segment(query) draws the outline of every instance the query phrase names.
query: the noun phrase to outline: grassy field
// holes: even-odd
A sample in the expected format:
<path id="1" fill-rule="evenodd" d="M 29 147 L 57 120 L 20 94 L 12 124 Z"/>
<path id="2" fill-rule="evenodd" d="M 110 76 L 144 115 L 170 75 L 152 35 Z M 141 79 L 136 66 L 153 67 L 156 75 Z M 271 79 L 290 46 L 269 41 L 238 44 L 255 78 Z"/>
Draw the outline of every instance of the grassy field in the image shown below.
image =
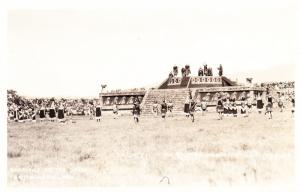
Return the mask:
<path id="1" fill-rule="evenodd" d="M 94 120 L 82 119 L 72 123 L 52 123 L 48 122 L 38 123 L 8 123 L 8 186 L 63 186 L 67 187 L 88 186 L 186 186 L 194 185 L 213 186 L 268 185 L 283 183 L 287 184 L 291 182 L 294 176 L 294 121 L 289 110 L 282 113 L 274 111 L 274 117 L 270 121 L 266 116 L 253 113 L 248 118 L 238 117 L 228 117 L 221 121 L 217 119 L 217 114 L 210 113 L 205 116 L 197 115 L 194 123 L 182 116 L 167 118 L 164 122 L 161 118 L 147 117 L 141 117 L 139 124 L 135 124 L 131 116 L 122 116 L 117 119 L 105 116 L 99 124 Z"/>

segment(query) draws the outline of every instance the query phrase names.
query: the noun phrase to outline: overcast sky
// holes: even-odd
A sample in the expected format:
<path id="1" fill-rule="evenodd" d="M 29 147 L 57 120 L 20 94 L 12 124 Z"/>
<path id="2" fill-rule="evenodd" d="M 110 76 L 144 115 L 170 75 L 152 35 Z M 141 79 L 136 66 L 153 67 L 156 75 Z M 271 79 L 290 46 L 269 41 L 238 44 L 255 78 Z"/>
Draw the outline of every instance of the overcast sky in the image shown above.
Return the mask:
<path id="1" fill-rule="evenodd" d="M 214 69 L 214 73 L 217 74 L 217 66 L 222 62 L 225 75 L 233 79 L 238 78 L 242 79 L 247 76 L 254 76 L 254 80 L 294 80 L 294 72 L 296 49 L 296 16 L 295 1 L 251 1 L 242 4 L 237 1 L 205 1 L 198 3 L 190 3 L 182 4 L 169 2 L 162 4 L 124 4 L 120 3 L 97 6 L 94 10 L 80 9 L 57 9 L 9 10 L 7 18 L 8 68 L 11 73 L 8 83 L 8 88 L 16 89 L 21 95 L 36 96 L 97 96 L 101 88 L 100 84 L 107 84 L 109 89 L 142 87 L 156 85 L 164 80 L 176 63 L 180 68 L 189 63 L 195 76 L 199 67 L 205 62 Z"/>

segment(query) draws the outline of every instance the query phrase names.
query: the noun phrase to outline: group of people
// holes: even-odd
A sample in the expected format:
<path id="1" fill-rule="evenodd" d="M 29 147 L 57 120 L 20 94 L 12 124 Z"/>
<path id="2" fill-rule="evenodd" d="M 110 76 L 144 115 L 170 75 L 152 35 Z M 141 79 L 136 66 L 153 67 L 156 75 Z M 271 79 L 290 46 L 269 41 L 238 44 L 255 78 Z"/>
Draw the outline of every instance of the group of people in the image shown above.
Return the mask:
<path id="1" fill-rule="evenodd" d="M 13 91 L 8 91 L 8 99 L 7 103 L 8 109 L 8 116 L 9 120 L 20 122 L 31 121 L 36 121 L 38 115 L 41 122 L 46 120 L 63 122 L 67 119 L 71 119 L 74 123 L 72 116 L 78 114 L 82 114 L 89 117 L 91 120 L 96 118 L 96 122 L 100 122 L 102 115 L 102 108 L 100 100 L 83 100 L 51 99 L 27 99 L 19 96 Z M 220 120 L 224 117 L 237 117 L 239 113 L 242 117 L 248 117 L 255 105 L 257 110 L 260 114 L 264 112 L 272 120 L 273 103 L 277 103 L 280 111 L 283 111 L 288 101 L 292 104 L 292 114 L 294 114 L 295 101 L 294 92 L 288 94 L 284 91 L 278 92 L 278 95 L 275 97 L 271 94 L 270 89 L 267 89 L 267 94 L 265 98 L 260 94 L 259 94 L 253 98 L 242 93 L 238 99 L 236 93 L 231 94 L 225 93 L 216 93 L 211 100 L 216 102 L 216 110 Z M 209 92 L 205 97 L 196 99 L 192 97 L 191 91 L 184 104 L 183 109 L 186 116 L 191 118 L 194 123 L 195 117 L 195 112 L 201 112 L 203 116 L 207 112 L 210 96 Z M 168 99 L 164 98 L 160 104 L 156 98 L 151 108 L 152 112 L 156 117 L 160 114 L 164 120 L 168 116 L 173 116 L 174 104 L 171 98 Z M 132 113 L 134 121 L 138 124 L 140 115 L 142 110 L 140 105 L 141 101 L 137 96 L 133 101 Z M 119 108 L 116 102 L 112 106 L 112 112 L 115 120 L 119 115 Z"/>
<path id="2" fill-rule="evenodd" d="M 269 116 L 267 118 L 272 119 L 273 106 L 275 102 L 278 104 L 278 108 L 282 113 L 285 106 L 284 104 L 287 100 L 292 103 L 292 107 L 291 111 L 293 115 L 294 114 L 295 100 L 294 96 L 292 96 L 287 98 L 283 95 L 285 94 L 280 94 L 279 98 L 275 99 L 270 93 L 267 93 L 266 98 L 267 99 L 263 99 L 262 94 L 258 94 L 256 98 L 255 97 L 256 103 L 256 107 L 259 114 L 262 114 L 264 110 L 264 114 Z M 223 116 L 232 116 L 237 117 L 238 111 L 238 109 L 235 98 L 223 98 L 219 96 L 219 98 L 217 104 L 217 110 L 219 115 L 219 119 L 222 119 Z M 248 117 L 249 113 L 251 113 L 253 106 L 253 101 L 251 97 L 246 98 L 242 97 L 240 108 L 240 112 L 241 116 L 246 117 Z"/>
<path id="3" fill-rule="evenodd" d="M 35 121 L 38 114 L 40 121 L 48 120 L 53 122 L 56 118 L 60 121 L 64 121 L 65 116 L 80 115 L 90 116 L 91 120 L 95 114 L 95 107 L 97 104 L 97 99 L 91 99 L 90 100 L 84 99 L 68 99 L 60 98 L 62 99 L 48 98 L 36 98 L 32 99 L 19 96 L 16 92 L 12 90 L 8 90 L 7 95 L 8 119 L 12 121 L 22 122 L 31 121 Z"/>
<path id="4" fill-rule="evenodd" d="M 90 120 L 94 119 L 98 122 L 102 121 L 101 120 L 102 115 L 102 109 L 101 102 L 95 99 L 93 100 L 79 100 L 57 99 L 52 98 L 50 99 L 29 99 L 22 97 L 18 96 L 15 91 L 9 90 L 8 93 L 7 103 L 8 109 L 8 120 L 18 122 L 35 122 L 38 116 L 40 122 L 48 121 L 53 122 L 65 122 L 69 119 L 72 123 L 76 122 L 72 115 L 81 115 L 88 116 Z M 139 118 L 141 111 L 139 98 L 135 98 L 134 100 L 132 112 L 135 122 L 139 123 Z M 115 120 L 119 116 L 119 108 L 116 102 L 112 106 L 112 113 Z"/>
<path id="5" fill-rule="evenodd" d="M 144 88 L 139 88 L 127 89 L 123 89 L 109 90 L 110 91 L 106 90 L 106 85 L 102 85 L 102 92 L 105 93 L 115 93 L 130 92 L 135 92 L 146 91 L 146 89 Z"/>
<path id="6" fill-rule="evenodd" d="M 216 101 L 216 110 L 219 114 L 221 120 L 223 116 L 230 117 L 237 117 L 239 113 L 242 117 L 247 117 L 254 107 L 254 99 L 249 96 L 250 95 L 246 96 L 245 94 L 240 94 L 242 95 L 238 98 L 237 99 L 237 94 L 235 91 L 231 96 L 227 93 L 218 93 L 214 95 L 218 97 L 212 98 L 211 102 Z M 187 117 L 191 116 L 193 120 L 194 119 L 194 115 L 193 114 L 198 111 L 202 113 L 202 115 L 206 115 L 205 114 L 208 110 L 208 108 L 210 93 L 208 93 L 201 99 L 203 100 L 198 99 L 197 103 L 195 98 L 193 100 L 192 96 L 188 96 L 185 101 L 184 108 L 184 112 Z M 257 108 L 260 112 L 263 106 L 261 96 L 259 96 L 255 98 L 257 101 Z"/>
<path id="7" fill-rule="evenodd" d="M 53 121 L 57 120 L 61 122 L 65 121 L 65 117 L 67 116 L 71 118 L 76 111 L 76 107 L 73 106 L 69 103 L 67 103 L 63 101 L 61 101 L 57 103 L 53 100 L 51 100 L 49 105 L 47 102 L 43 102 L 39 104 L 29 105 L 31 106 L 18 105 L 14 103 L 9 106 L 8 113 L 9 120 L 19 122 L 33 121 L 33 123 L 36 119 L 37 114 L 38 115 L 40 121 L 44 121 L 46 120 Z M 90 117 L 90 119 L 93 119 L 97 111 L 96 108 L 98 106 L 91 103 L 89 103 L 84 105 L 83 110 L 84 115 Z"/>
<path id="8" fill-rule="evenodd" d="M 254 99 L 249 95 L 242 94 L 238 99 L 236 93 L 233 93 L 230 97 L 228 93 L 217 93 L 216 110 L 218 114 L 218 119 L 221 120 L 225 117 L 236 117 L 240 116 L 244 117 L 248 117 L 254 108 L 255 104 L 257 110 L 259 114 L 263 113 L 268 116 L 269 119 L 272 119 L 273 106 L 276 102 L 278 105 L 279 111 L 282 112 L 287 102 L 291 102 L 292 106 L 291 112 L 294 114 L 295 100 L 294 96 L 285 96 L 284 94 L 280 94 L 278 98 L 274 98 L 270 93 L 267 93 L 266 98 L 263 98 L 262 94 L 258 94 Z M 195 113 L 200 111 L 203 117 L 207 111 L 208 107 L 208 101 L 207 97 L 209 97 L 211 93 L 207 93 L 206 97 L 203 97 L 201 101 L 193 98 L 191 94 L 186 98 L 183 108 L 186 117 L 189 118 L 190 117 L 193 123 L 195 120 Z M 157 117 L 160 111 L 162 119 L 166 119 L 166 114 L 169 113 L 169 116 L 173 116 L 173 112 L 174 104 L 170 98 L 167 103 L 165 97 L 160 104 L 155 99 L 152 108 L 152 113 Z"/>
<path id="9" fill-rule="evenodd" d="M 172 99 L 169 99 L 167 102 L 165 98 L 163 99 L 161 104 L 160 105 L 156 99 L 155 99 L 151 109 L 153 114 L 156 116 L 158 116 L 160 112 L 163 119 L 167 118 L 166 117 L 166 114 L 169 113 L 171 117 L 172 115 L 173 117 L 173 103 Z"/>
<path id="10" fill-rule="evenodd" d="M 173 99 L 169 99 L 163 98 L 162 102 L 160 103 L 158 103 L 157 99 L 155 99 L 153 104 L 151 107 L 152 114 L 157 117 L 160 113 L 161 115 L 161 116 L 164 120 L 167 116 L 167 114 L 169 114 L 168 117 L 173 117 L 174 104 L 172 100 Z M 194 99 L 192 98 L 191 94 L 191 92 L 187 98 L 186 99 L 183 108 L 184 114 L 185 112 L 186 117 L 191 117 L 193 122 L 194 122 L 195 118 L 194 115 L 195 111 L 202 111 L 202 114 L 203 116 L 207 108 L 207 102 L 204 101 L 196 103 Z"/>
<path id="11" fill-rule="evenodd" d="M 181 67 L 181 73 L 182 77 L 186 77 L 190 75 L 191 73 L 190 67 L 189 65 L 185 65 L 182 69 Z M 173 66 L 173 70 L 169 73 L 169 78 L 176 77 L 178 76 L 178 68 L 175 64 L 175 66 Z"/>
<path id="12" fill-rule="evenodd" d="M 199 68 L 198 72 L 198 76 L 213 76 L 213 72 L 212 68 L 207 66 L 207 64 L 204 64 L 202 69 L 202 67 Z M 219 76 L 222 76 L 223 74 L 223 68 L 221 63 L 218 68 L 217 68 L 219 72 L 218 73 Z"/>
<path id="13" fill-rule="evenodd" d="M 213 76 L 213 72 L 212 67 L 208 67 L 207 64 L 204 64 L 202 68 L 201 66 L 198 71 L 198 76 Z M 190 65 L 186 65 L 181 69 L 181 73 L 182 77 L 186 77 L 190 75 L 191 73 Z M 178 68 L 175 64 L 175 66 L 173 66 L 173 70 L 169 73 L 169 78 L 176 77 L 178 76 Z M 221 76 L 223 75 L 223 68 L 221 63 L 218 68 L 218 75 Z"/>
<path id="14" fill-rule="evenodd" d="M 260 86 L 263 87 L 267 88 L 268 87 L 276 90 L 277 89 L 290 89 L 288 88 L 294 89 L 295 87 L 295 82 L 293 81 L 286 81 L 284 82 L 269 82 L 261 83 Z"/>

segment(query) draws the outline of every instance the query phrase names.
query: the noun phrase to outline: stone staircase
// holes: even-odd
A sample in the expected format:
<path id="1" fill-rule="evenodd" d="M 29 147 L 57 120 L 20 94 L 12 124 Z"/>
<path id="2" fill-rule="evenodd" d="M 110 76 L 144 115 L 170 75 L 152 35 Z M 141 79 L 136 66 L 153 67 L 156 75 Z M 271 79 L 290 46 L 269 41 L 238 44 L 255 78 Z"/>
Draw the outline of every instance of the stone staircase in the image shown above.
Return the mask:
<path id="1" fill-rule="evenodd" d="M 184 103 L 186 99 L 186 98 L 189 94 L 189 89 L 154 89 L 152 90 L 148 90 L 147 96 L 144 97 L 142 105 L 142 111 L 141 115 L 152 115 L 152 106 L 155 100 L 157 100 L 159 104 L 161 104 L 163 99 L 166 98 L 167 103 L 169 99 L 172 99 L 173 105 L 173 114 L 181 114 L 183 113 Z"/>
<path id="2" fill-rule="evenodd" d="M 237 84 L 237 83 L 228 78 L 224 76 L 222 76 L 223 84 L 222 82 L 223 86 L 236 86 Z"/>

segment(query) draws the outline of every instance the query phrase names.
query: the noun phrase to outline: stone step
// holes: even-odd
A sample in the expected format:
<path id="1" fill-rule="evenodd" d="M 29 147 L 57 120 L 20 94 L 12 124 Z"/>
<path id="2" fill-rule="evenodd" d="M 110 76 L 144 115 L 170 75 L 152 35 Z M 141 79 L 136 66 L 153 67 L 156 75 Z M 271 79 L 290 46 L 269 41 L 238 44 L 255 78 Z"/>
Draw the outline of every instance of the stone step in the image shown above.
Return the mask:
<path id="1" fill-rule="evenodd" d="M 155 100 L 157 100 L 160 105 L 162 99 L 164 98 L 168 99 L 167 100 L 171 98 L 174 106 L 173 111 L 174 114 L 179 114 L 183 113 L 184 104 L 185 100 L 189 93 L 188 89 L 156 89 L 154 90 L 149 90 L 149 91 L 146 98 L 144 98 L 145 100 L 142 107 L 143 108 L 142 113 L 142 115 L 153 115 L 152 112 L 152 106 Z"/>

